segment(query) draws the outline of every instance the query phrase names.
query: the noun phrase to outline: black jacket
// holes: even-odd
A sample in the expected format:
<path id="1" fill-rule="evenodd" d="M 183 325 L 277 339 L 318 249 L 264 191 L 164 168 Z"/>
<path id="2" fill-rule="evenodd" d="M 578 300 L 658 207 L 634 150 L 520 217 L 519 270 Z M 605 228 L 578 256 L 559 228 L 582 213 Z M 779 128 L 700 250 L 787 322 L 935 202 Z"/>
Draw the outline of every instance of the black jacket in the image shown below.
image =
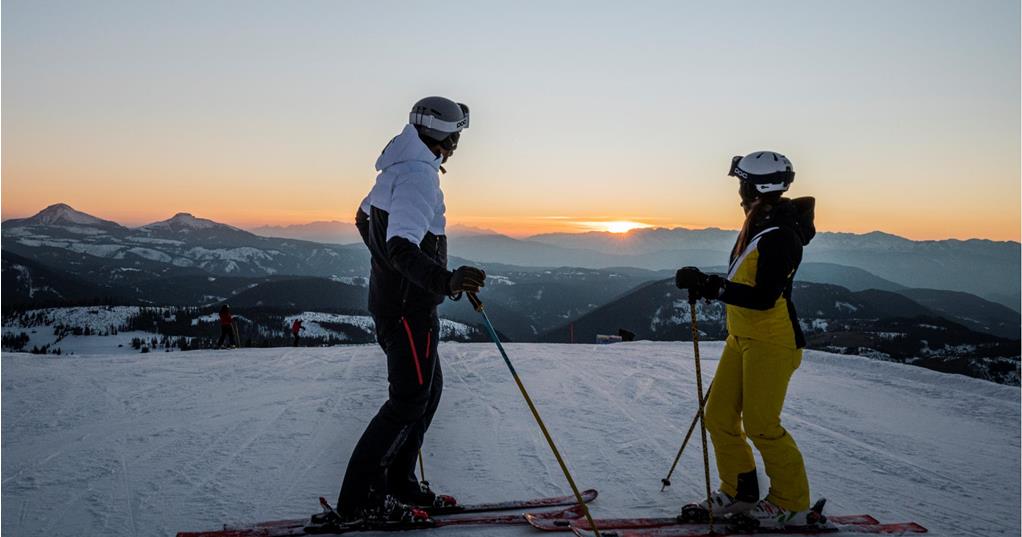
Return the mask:
<path id="1" fill-rule="evenodd" d="M 437 235 L 427 232 L 419 246 L 400 236 L 386 240 L 389 216 L 388 212 L 372 206 L 370 215 L 360 209 L 356 216 L 356 226 L 371 253 L 371 267 L 368 308 L 374 316 L 393 317 L 409 316 L 417 314 L 431 314 L 449 293 L 449 283 L 452 273 L 447 268 L 447 239 L 445 235 Z"/>

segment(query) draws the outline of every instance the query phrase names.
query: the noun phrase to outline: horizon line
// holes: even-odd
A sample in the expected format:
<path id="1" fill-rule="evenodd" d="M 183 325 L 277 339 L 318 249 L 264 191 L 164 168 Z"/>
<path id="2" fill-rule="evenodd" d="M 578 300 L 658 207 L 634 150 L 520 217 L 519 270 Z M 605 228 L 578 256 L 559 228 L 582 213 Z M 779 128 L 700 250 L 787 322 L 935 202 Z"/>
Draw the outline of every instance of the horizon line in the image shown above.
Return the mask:
<path id="1" fill-rule="evenodd" d="M 318 223 L 335 223 L 354 227 L 354 222 L 339 219 L 325 220 L 315 220 L 303 223 L 283 224 L 261 223 L 256 225 L 248 224 L 240 225 L 196 215 L 188 210 L 176 210 L 170 217 L 138 224 L 124 223 L 108 218 L 103 218 L 87 212 L 76 209 L 66 202 L 58 202 L 49 205 L 30 215 L 6 217 L 0 213 L 0 225 L 12 220 L 30 218 L 52 207 L 62 205 L 95 218 L 112 222 L 128 229 L 135 229 L 171 219 L 179 214 L 187 214 L 199 219 L 209 220 L 215 223 L 225 225 L 258 235 L 252 230 L 262 227 L 298 227 Z M 634 232 L 663 230 L 672 231 L 682 230 L 687 231 L 718 231 L 737 232 L 739 229 L 714 226 L 697 227 L 657 225 L 633 229 L 623 232 L 614 232 L 602 230 L 554 231 L 535 233 L 512 233 L 449 220 L 448 225 L 470 228 L 483 232 L 476 235 L 501 235 L 517 239 L 524 239 L 546 235 L 573 235 L 600 234 L 626 236 Z M 914 242 L 968 241 L 973 240 L 1022 244 L 1022 241 L 1011 239 L 995 239 L 984 237 L 968 237 L 964 238 L 951 236 L 937 239 L 926 238 L 918 239 L 879 229 L 861 232 L 837 230 L 817 229 L 817 233 L 844 234 L 862 236 L 879 233 Z M 567 216 L 546 217 L 561 220 L 576 221 L 580 223 L 593 221 L 593 217 L 580 217 L 573 220 Z M 533 216 L 528 218 L 545 218 L 538 216 Z M 310 240 L 298 238 L 296 240 Z"/>

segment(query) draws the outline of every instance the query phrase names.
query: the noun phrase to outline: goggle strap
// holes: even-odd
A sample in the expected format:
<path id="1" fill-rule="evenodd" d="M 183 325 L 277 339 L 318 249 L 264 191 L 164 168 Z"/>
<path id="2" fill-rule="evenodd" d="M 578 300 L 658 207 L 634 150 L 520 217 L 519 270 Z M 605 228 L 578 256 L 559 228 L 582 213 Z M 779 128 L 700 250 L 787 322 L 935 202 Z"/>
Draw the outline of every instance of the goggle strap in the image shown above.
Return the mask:
<path id="1" fill-rule="evenodd" d="M 444 121 L 432 115 L 412 111 L 409 116 L 409 121 L 412 125 L 416 125 L 435 130 L 448 133 L 460 132 L 461 130 L 469 127 L 469 116 L 467 112 L 462 120 L 455 122 Z"/>

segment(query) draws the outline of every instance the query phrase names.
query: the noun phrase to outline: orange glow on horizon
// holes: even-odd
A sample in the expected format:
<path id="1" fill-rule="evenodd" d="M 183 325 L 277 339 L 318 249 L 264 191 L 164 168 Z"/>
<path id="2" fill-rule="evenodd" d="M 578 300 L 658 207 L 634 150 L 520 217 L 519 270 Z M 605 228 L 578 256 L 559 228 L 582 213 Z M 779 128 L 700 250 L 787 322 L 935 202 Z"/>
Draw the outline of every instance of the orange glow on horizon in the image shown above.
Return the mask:
<path id="1" fill-rule="evenodd" d="M 603 231 L 618 234 L 622 234 L 635 229 L 642 229 L 655 227 L 649 224 L 628 220 L 613 220 L 609 221 L 588 222 L 584 221 L 575 223 L 590 230 L 597 231 Z"/>
<path id="2" fill-rule="evenodd" d="M 167 219 L 180 211 L 243 229 L 251 229 L 263 226 L 285 226 L 334 221 L 353 225 L 353 217 L 334 210 L 299 210 L 279 208 L 271 209 L 233 205 L 219 206 L 197 202 L 194 206 L 176 206 L 153 210 L 143 205 L 108 207 L 108 201 L 88 200 L 53 199 L 27 210 L 21 207 L 13 208 L 6 198 L 0 218 L 4 220 L 32 216 L 50 204 L 64 202 L 77 210 L 132 228 Z M 629 232 L 641 229 L 668 228 L 736 230 L 741 226 L 740 215 L 734 210 L 716 219 L 705 215 L 683 221 L 651 216 L 632 215 L 618 217 L 583 215 L 572 215 L 566 211 L 557 216 L 516 215 L 486 216 L 460 214 L 448 208 L 448 227 L 470 227 L 482 232 L 489 231 L 517 238 L 550 233 L 610 232 L 626 237 Z M 934 229 L 931 223 L 916 219 L 894 222 L 867 221 L 852 215 L 833 215 L 828 211 L 817 211 L 817 230 L 821 232 L 842 232 L 858 234 L 880 231 L 914 240 L 981 239 L 1019 242 L 1019 229 L 1011 224 L 1014 215 L 1000 215 L 994 225 L 998 230 L 991 230 L 991 215 L 977 215 L 959 220 L 953 229 Z"/>

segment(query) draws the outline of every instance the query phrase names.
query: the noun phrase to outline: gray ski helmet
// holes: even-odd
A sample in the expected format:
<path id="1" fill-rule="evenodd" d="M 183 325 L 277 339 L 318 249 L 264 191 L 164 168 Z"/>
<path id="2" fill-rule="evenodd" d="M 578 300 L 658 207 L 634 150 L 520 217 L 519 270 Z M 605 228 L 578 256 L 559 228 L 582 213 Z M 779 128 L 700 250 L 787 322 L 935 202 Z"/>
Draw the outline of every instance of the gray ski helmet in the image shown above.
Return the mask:
<path id="1" fill-rule="evenodd" d="M 409 115 L 409 123 L 417 127 L 419 133 L 438 142 L 451 140 L 455 148 L 461 131 L 469 126 L 469 109 L 467 105 L 439 96 L 430 96 L 422 99 L 415 103 Z"/>
<path id="2" fill-rule="evenodd" d="M 741 183 L 741 190 L 743 198 L 756 198 L 760 195 L 775 192 L 779 193 L 787 191 L 790 185 L 794 180 L 795 172 L 791 161 L 782 154 L 770 151 L 757 151 L 743 157 L 741 155 L 733 157 L 730 170 L 728 175 L 738 177 Z"/>

